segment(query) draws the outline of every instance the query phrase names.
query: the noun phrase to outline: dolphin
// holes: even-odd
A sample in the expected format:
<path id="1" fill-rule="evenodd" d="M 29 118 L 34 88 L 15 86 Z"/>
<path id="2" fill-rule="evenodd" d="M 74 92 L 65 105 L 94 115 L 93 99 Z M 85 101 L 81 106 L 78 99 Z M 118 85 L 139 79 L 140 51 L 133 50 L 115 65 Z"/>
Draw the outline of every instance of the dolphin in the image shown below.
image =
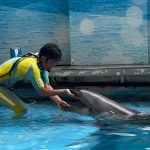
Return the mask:
<path id="1" fill-rule="evenodd" d="M 70 111 L 74 111 L 76 112 L 85 114 L 89 115 L 90 114 L 99 115 L 99 114 L 107 112 L 112 114 L 123 115 L 128 115 L 133 116 L 138 114 L 140 113 L 136 111 L 128 108 L 124 106 L 123 106 L 115 101 L 112 100 L 100 94 L 86 90 L 78 90 L 80 91 L 72 90 L 71 88 L 71 92 L 76 96 L 74 96 L 76 100 L 80 101 L 83 104 L 78 107 L 73 105 L 72 105 L 71 109 L 73 109 Z"/>

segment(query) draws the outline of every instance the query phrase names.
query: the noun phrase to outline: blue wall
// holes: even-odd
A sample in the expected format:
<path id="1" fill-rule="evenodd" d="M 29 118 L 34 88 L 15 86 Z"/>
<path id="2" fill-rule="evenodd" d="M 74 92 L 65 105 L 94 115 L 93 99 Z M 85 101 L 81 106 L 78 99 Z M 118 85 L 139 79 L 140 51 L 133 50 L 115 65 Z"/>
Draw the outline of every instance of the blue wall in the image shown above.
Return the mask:
<path id="1" fill-rule="evenodd" d="M 61 48 L 63 51 L 63 61 L 61 61 L 65 64 L 70 63 L 70 57 L 69 34 L 68 5 L 68 1 L 66 0 L 57 1 L 51 0 L 0 0 L 0 46 L 1 62 L 9 58 L 8 51 L 9 53 L 9 48 L 13 48 L 20 47 L 22 48 L 24 53 L 26 53 L 30 51 L 35 52 L 39 51 L 39 50 L 44 44 L 48 42 L 52 42 L 58 44 Z"/>
<path id="2" fill-rule="evenodd" d="M 71 45 L 71 51 L 73 62 L 79 64 L 147 64 L 149 60 L 148 51 L 148 7 L 147 0 L 70 0 L 70 23 Z"/>
<path id="3" fill-rule="evenodd" d="M 9 58 L 8 51 L 9 53 L 9 48 L 14 48 L 19 47 L 23 48 L 24 53 L 31 51 L 38 51 L 46 42 L 53 42 L 59 45 L 63 52 L 63 57 L 62 64 L 70 64 L 70 60 L 72 64 L 149 64 L 148 33 L 148 23 L 149 19 L 148 14 L 148 0 L 54 0 L 27 0 L 29 1 L 21 0 L 0 0 L 0 50 L 1 62 Z"/>

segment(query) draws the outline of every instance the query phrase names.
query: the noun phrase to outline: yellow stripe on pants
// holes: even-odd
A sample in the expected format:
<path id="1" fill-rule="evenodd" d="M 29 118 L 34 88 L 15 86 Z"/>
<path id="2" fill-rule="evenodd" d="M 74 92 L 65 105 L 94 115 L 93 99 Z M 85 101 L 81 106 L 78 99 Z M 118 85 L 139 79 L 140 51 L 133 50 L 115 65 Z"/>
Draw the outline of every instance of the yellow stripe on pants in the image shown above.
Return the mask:
<path id="1" fill-rule="evenodd" d="M 0 86 L 0 103 L 10 108 L 11 109 L 15 112 L 15 118 L 18 118 L 22 116 L 26 111 L 26 106 L 24 102 L 11 91 L 7 88 L 2 86 Z"/>

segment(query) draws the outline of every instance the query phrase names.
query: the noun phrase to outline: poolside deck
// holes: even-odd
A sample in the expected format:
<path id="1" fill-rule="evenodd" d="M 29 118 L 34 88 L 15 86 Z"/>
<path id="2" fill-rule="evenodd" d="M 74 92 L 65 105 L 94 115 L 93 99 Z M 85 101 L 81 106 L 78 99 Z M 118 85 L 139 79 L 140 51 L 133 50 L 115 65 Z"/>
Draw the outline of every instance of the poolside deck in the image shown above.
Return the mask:
<path id="1" fill-rule="evenodd" d="M 147 84 L 150 83 L 150 65 L 107 65 L 103 66 L 58 66 L 53 69 L 50 73 L 49 75 L 53 80 L 53 81 L 61 83 L 92 83 L 117 83 L 123 84 L 132 83 L 143 83 Z"/>
<path id="2" fill-rule="evenodd" d="M 55 88 L 65 88 L 84 89 L 93 91 L 104 95 L 112 99 L 117 100 L 122 100 L 124 99 L 132 101 L 139 99 L 145 100 L 149 100 L 150 98 L 150 65 L 108 65 L 106 66 L 57 66 L 53 69 L 51 71 L 49 75 L 51 85 Z M 41 99 L 41 98 L 33 88 L 31 84 L 27 81 L 23 81 L 23 85 L 22 82 L 15 85 L 15 92 L 22 98 L 26 99 L 31 98 Z"/>

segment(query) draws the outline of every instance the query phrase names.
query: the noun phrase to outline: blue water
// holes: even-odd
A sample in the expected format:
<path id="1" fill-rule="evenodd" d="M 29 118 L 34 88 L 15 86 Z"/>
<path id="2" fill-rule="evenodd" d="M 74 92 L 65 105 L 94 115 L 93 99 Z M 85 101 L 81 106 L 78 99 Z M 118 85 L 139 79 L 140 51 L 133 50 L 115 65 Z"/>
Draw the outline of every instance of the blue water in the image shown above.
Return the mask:
<path id="1" fill-rule="evenodd" d="M 54 106 L 49 103 L 48 104 L 36 103 L 29 104 L 28 108 L 28 112 L 23 118 L 16 120 L 11 119 L 12 115 L 13 117 L 12 111 L 1 106 L 0 109 L 0 118 L 1 116 L 0 125 L 0 149 L 11 150 L 30 150 L 28 149 L 37 150 L 87 150 L 109 149 L 116 150 L 146 150 L 150 149 L 150 145 L 149 141 L 150 137 L 150 117 L 148 114 L 150 106 L 150 102 L 135 102 L 133 103 L 125 102 L 121 104 L 139 111 L 143 113 L 136 118 L 130 118 L 118 116 L 110 116 L 106 114 L 103 114 L 94 118 L 93 117 L 85 116 L 74 113 L 69 112 L 65 112 Z M 143 114 L 147 111 L 147 115 Z"/>
<path id="2" fill-rule="evenodd" d="M 49 105 L 39 104 L 30 104 L 28 113 L 27 114 L 24 118 L 17 120 L 13 120 L 11 119 L 12 115 L 12 112 L 6 109 L 1 107 L 0 112 L 1 110 L 0 132 L 0 149 L 8 149 L 20 150 L 25 149 L 23 150 L 32 149 L 36 150 L 45 149 L 43 150 L 51 149 L 58 150 L 62 149 L 63 150 L 81 148 L 89 144 L 89 142 L 82 142 L 82 138 L 86 137 L 91 133 L 95 132 L 98 129 L 92 125 L 93 119 L 94 118 L 82 116 L 75 114 L 67 112 L 64 112 L 56 108 Z"/>

